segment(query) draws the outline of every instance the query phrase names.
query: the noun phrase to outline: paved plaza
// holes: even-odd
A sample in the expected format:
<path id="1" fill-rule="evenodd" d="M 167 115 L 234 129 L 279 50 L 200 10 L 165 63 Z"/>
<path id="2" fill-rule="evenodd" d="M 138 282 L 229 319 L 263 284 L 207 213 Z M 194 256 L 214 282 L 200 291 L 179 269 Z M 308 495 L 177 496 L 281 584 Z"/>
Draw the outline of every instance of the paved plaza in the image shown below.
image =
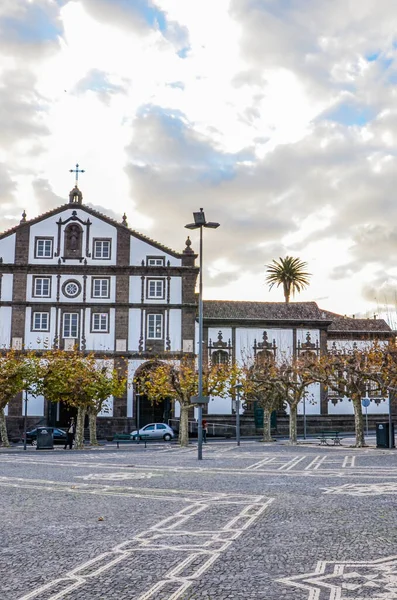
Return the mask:
<path id="1" fill-rule="evenodd" d="M 197 446 L 184 449 L 166 444 L 130 445 L 118 449 L 111 445 L 99 450 L 71 451 L 10 450 L 0 452 L 1 537 L 0 600 L 191 600 L 195 599 L 334 600 L 397 600 L 397 451 L 369 448 L 358 450 L 347 447 L 321 447 L 315 444 L 292 446 L 284 444 L 265 445 L 256 441 L 244 442 L 238 448 L 234 442 L 210 443 L 204 447 L 204 460 L 197 461 Z"/>

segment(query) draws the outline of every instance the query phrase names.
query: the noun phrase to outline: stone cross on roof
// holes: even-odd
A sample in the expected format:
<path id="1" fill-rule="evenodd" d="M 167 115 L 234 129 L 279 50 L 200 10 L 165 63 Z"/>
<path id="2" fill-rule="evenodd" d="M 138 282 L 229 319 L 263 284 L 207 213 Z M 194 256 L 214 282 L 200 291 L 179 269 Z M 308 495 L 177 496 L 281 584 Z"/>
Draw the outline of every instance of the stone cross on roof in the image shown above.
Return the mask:
<path id="1" fill-rule="evenodd" d="M 79 169 L 79 165 L 80 164 L 76 163 L 76 168 L 74 169 L 70 169 L 69 172 L 77 174 L 76 175 L 75 187 L 78 187 L 78 174 L 80 173 L 84 173 L 85 171 L 86 170 Z"/>

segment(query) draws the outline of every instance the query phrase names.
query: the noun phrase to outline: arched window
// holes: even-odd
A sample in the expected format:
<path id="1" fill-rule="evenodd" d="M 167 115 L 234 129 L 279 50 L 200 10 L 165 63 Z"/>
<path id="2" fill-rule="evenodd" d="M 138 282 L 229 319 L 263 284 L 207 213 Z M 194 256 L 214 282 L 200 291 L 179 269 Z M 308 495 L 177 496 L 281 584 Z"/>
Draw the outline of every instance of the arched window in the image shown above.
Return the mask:
<path id="1" fill-rule="evenodd" d="M 258 352 L 257 351 L 255 359 L 258 364 L 273 363 L 275 359 L 274 353 L 271 351 L 263 350 Z"/>
<path id="2" fill-rule="evenodd" d="M 223 350 L 217 350 L 212 353 L 211 360 L 213 365 L 224 365 L 229 363 L 229 353 Z"/>

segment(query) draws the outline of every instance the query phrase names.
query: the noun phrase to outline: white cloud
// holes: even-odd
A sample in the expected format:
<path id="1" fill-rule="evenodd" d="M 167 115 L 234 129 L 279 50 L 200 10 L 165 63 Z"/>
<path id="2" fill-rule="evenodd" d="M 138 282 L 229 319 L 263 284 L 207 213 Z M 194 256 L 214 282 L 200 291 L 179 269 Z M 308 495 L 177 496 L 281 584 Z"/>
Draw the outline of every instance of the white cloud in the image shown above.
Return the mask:
<path id="1" fill-rule="evenodd" d="M 311 286 L 299 298 L 316 299 L 326 308 L 348 313 L 370 310 L 375 304 L 373 289 L 392 291 L 397 240 L 393 225 L 397 217 L 395 194 L 397 115 L 395 108 L 396 50 L 394 42 L 397 20 L 393 0 L 349 2 L 342 0 L 293 0 L 286 2 L 263 0 L 140 0 L 131 4 L 116 0 L 69 0 L 62 5 L 46 0 L 30 3 L 19 1 L 0 4 L 0 32 L 7 32 L 0 41 L 0 86 L 2 97 L 0 112 L 0 200 L 4 229 L 19 220 L 23 207 L 29 207 L 29 218 L 66 200 L 74 180 L 69 171 L 77 161 L 86 172 L 80 179 L 85 201 L 118 218 L 126 211 L 130 225 L 175 248 L 182 250 L 191 213 L 203 205 L 209 219 L 221 222 L 221 228 L 205 238 L 206 297 L 276 300 L 283 299 L 276 291 L 269 293 L 264 281 L 266 263 L 287 253 L 306 259 L 313 274 Z"/>

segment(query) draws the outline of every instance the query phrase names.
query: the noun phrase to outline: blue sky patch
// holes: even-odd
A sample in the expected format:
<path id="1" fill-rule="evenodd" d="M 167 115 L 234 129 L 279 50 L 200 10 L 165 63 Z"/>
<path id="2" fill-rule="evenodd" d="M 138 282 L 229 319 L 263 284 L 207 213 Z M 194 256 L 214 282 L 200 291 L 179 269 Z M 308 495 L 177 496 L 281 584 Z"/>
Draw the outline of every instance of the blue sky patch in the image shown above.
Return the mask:
<path id="1" fill-rule="evenodd" d="M 195 131 L 181 111 L 150 105 L 141 106 L 139 113 L 141 118 L 145 117 L 149 119 L 151 124 L 149 131 L 158 138 L 162 140 L 162 149 L 160 153 L 154 148 L 144 159 L 153 164 L 177 163 L 182 171 L 188 166 L 188 173 L 196 173 L 195 179 L 217 185 L 223 181 L 232 179 L 235 175 L 238 164 L 245 160 L 250 160 L 254 158 L 251 152 L 245 150 L 235 154 L 220 151 L 215 148 L 210 141 Z"/>
<path id="2" fill-rule="evenodd" d="M 20 19 L 10 17 L 6 17 L 0 20 L 0 29 L 2 36 L 6 39 L 17 40 L 22 43 L 35 43 L 56 40 L 62 33 L 61 22 L 54 18 L 55 11 L 52 16 L 50 12 L 42 10 L 40 6 L 29 4 Z"/>
<path id="3" fill-rule="evenodd" d="M 176 82 L 172 82 L 168 84 L 167 83 L 168 87 L 170 87 L 175 89 L 179 89 L 183 90 L 185 89 L 185 85 L 183 82 L 179 81 L 174 81 Z"/>
<path id="4" fill-rule="evenodd" d="M 350 104 L 346 103 L 341 104 L 322 115 L 322 118 L 339 123 L 346 126 L 362 126 L 374 118 L 374 112 L 367 107 Z"/>
<path id="5" fill-rule="evenodd" d="M 185 47 L 183 48 L 177 52 L 178 56 L 183 59 L 185 59 L 187 56 L 190 49 L 190 47 Z"/>

